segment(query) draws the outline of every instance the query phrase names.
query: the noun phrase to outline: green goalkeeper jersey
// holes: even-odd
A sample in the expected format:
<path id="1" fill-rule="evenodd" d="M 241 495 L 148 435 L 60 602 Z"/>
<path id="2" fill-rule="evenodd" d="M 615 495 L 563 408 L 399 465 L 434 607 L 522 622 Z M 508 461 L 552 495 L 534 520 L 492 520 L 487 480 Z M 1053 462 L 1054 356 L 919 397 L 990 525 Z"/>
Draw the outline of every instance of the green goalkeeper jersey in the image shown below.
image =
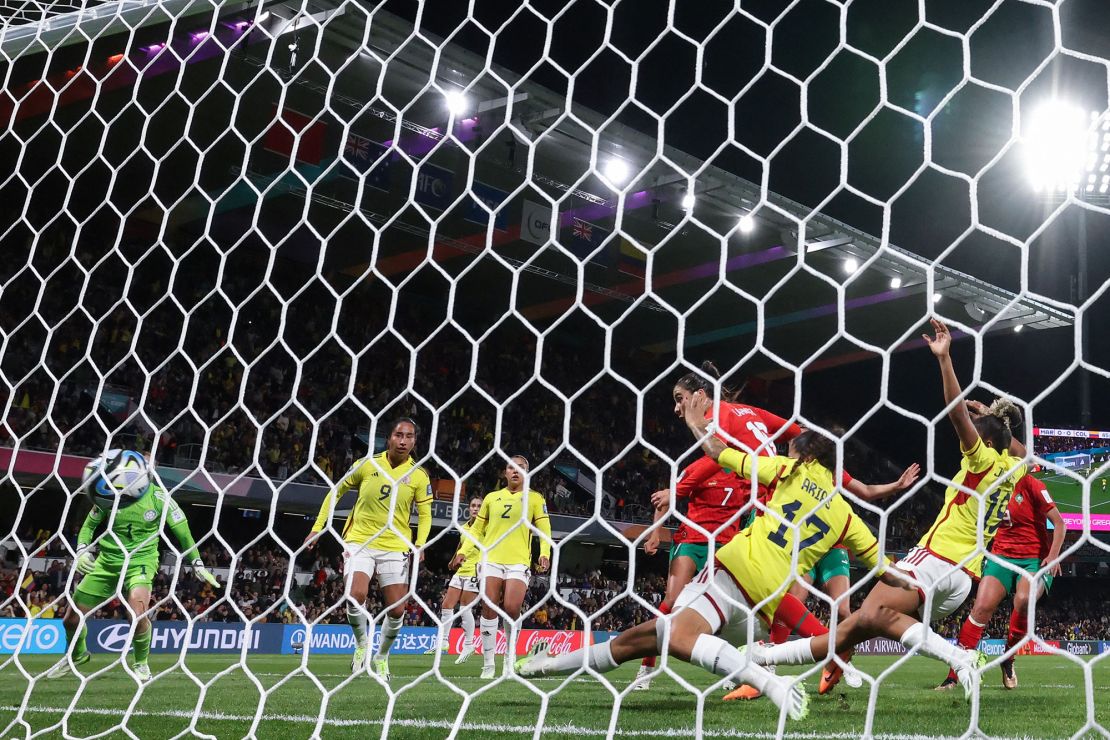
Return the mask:
<path id="1" fill-rule="evenodd" d="M 111 534 L 105 533 L 98 542 L 99 550 L 98 563 L 108 566 L 123 566 L 126 552 L 131 554 L 131 563 L 139 560 L 157 562 L 163 511 L 165 510 L 165 523 L 175 537 L 188 560 L 194 560 L 198 555 L 184 512 L 165 490 L 152 484 L 146 494 L 128 506 L 118 508 L 111 526 Z M 112 513 L 94 505 L 87 516 L 78 536 L 78 546 L 92 544 L 95 531 L 103 523 L 108 523 Z"/>

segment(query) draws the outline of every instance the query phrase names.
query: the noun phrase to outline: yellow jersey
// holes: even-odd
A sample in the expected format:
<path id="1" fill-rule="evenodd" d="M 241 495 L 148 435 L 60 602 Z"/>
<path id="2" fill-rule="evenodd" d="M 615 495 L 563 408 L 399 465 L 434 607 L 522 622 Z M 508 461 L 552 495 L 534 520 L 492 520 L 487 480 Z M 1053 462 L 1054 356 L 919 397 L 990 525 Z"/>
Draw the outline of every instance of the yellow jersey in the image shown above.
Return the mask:
<path id="1" fill-rule="evenodd" d="M 545 500 L 540 492 L 532 491 L 511 492 L 506 487 L 486 494 L 482 506 L 469 531 L 470 536 L 462 535 L 468 544 L 464 546 L 465 563 L 481 561 L 501 565 L 530 565 L 533 530 L 526 523 L 530 523 L 545 536 L 540 538 L 540 554 L 549 558 L 551 546 L 551 528 Z M 480 552 L 478 544 L 484 549 L 484 553 Z"/>
<path id="2" fill-rule="evenodd" d="M 349 490 L 357 488 L 358 498 L 343 527 L 342 536 L 345 542 L 387 551 L 408 552 L 411 546 L 422 547 L 425 543 L 431 528 L 432 518 L 431 506 L 432 496 L 430 478 L 424 469 L 415 465 L 411 457 L 395 468 L 391 466 L 386 451 L 375 456 L 364 458 L 355 463 L 336 489 L 329 493 L 323 503 L 311 532 L 319 532 L 327 525 L 335 505 Z M 411 513 L 414 503 L 418 514 L 417 536 L 413 542 L 410 523 Z"/>
<path id="3" fill-rule="evenodd" d="M 942 559 L 957 565 L 974 554 L 963 566 L 972 576 L 980 576 L 984 551 L 989 545 L 1005 516 L 1015 484 L 1026 474 L 1028 467 L 1021 459 L 1010 455 L 1008 450 L 1000 452 L 986 445 L 980 437 L 970 450 L 962 451 L 961 468 L 954 480 L 956 485 L 947 487 L 944 504 L 934 523 L 921 539 L 919 545 Z M 983 550 L 979 552 L 977 537 L 980 506 L 986 506 L 983 516 Z M 970 494 L 969 489 L 982 495 L 981 499 Z"/>
<path id="4" fill-rule="evenodd" d="M 463 562 L 457 570 L 455 574 L 463 578 L 477 576 L 477 558 L 469 558 Z M 463 533 L 472 532 L 475 519 L 460 526 L 460 530 L 461 540 L 455 554 L 470 547 L 472 541 Z"/>
<path id="5" fill-rule="evenodd" d="M 782 456 L 755 456 L 729 448 L 720 455 L 719 464 L 749 479 L 756 475 L 759 482 L 774 491 L 765 504 L 767 509 L 750 525 L 717 551 L 716 559 L 731 575 L 752 605 L 761 604 L 758 611 L 767 624 L 771 623 L 782 596 L 799 575 L 808 572 L 833 546 L 842 545 L 870 569 L 878 565 L 878 543 L 871 531 L 854 513 L 850 505 L 837 491 L 832 472 L 815 461 L 805 462 Z M 797 549 L 797 568 L 791 568 L 792 554 Z"/>

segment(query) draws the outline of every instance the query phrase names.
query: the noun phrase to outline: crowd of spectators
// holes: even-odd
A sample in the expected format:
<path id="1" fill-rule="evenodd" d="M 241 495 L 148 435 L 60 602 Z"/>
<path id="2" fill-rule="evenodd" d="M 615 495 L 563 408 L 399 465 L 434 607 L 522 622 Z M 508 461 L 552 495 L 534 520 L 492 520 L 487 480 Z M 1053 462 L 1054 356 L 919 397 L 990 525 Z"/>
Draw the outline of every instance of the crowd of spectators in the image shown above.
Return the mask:
<path id="1" fill-rule="evenodd" d="M 1101 448 L 1110 448 L 1110 439 L 1105 439 L 1038 435 L 1034 439 L 1034 452 L 1040 455 L 1056 453 L 1075 452 Z M 1102 454 L 1101 459 L 1105 460 L 1107 456 Z"/>

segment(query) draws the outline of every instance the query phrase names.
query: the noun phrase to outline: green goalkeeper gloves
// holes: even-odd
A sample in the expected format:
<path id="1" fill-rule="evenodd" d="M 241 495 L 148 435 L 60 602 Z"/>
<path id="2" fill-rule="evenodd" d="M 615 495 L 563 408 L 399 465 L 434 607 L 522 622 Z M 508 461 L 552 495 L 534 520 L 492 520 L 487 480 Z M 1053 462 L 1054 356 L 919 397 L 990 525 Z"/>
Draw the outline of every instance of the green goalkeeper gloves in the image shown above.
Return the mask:
<path id="1" fill-rule="evenodd" d="M 75 567 L 78 572 L 84 575 L 90 573 L 94 569 L 96 558 L 92 552 L 89 545 L 79 545 L 76 551 Z"/>
<path id="2" fill-rule="evenodd" d="M 196 558 L 192 563 L 195 575 L 212 586 L 213 588 L 217 589 L 221 588 L 221 585 L 214 575 L 206 568 L 203 562 L 200 558 Z"/>

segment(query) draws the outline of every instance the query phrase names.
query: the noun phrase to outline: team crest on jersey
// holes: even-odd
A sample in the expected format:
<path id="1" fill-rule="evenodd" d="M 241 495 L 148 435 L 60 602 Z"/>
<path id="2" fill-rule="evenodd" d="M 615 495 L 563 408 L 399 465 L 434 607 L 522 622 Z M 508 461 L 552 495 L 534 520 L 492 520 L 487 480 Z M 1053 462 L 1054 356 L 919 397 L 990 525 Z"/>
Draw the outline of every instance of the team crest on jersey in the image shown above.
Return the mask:
<path id="1" fill-rule="evenodd" d="M 1016 502 L 1019 504 L 1023 503 L 1023 499 L 1024 501 L 1023 495 L 1019 493 L 1015 497 Z"/>
<path id="2" fill-rule="evenodd" d="M 152 522 L 156 519 L 158 515 L 156 511 L 152 509 L 145 511 L 143 515 L 144 520 L 148 522 Z"/>

